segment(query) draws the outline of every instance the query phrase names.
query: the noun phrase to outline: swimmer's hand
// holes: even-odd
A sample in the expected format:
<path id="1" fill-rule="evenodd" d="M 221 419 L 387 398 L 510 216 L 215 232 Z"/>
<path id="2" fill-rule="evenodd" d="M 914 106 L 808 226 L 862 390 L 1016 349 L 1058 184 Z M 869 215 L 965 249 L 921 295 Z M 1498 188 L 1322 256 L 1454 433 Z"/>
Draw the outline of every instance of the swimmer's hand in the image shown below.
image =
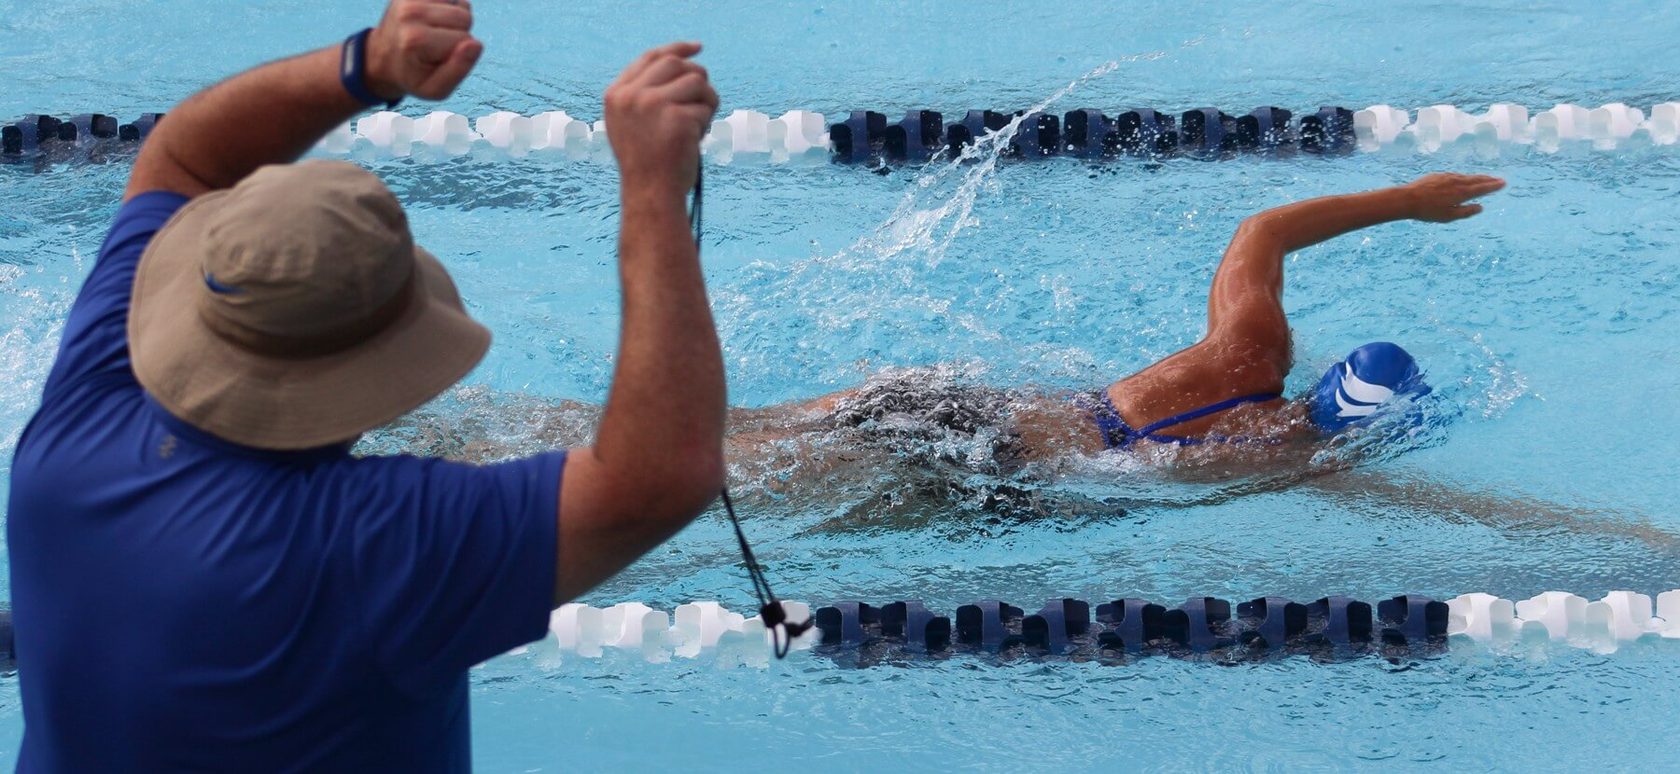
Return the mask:
<path id="1" fill-rule="evenodd" d="M 605 119 L 608 130 L 608 138 L 617 159 L 626 193 L 635 187 L 652 186 L 654 194 L 683 196 L 694 186 L 699 162 L 699 145 L 717 109 L 719 99 L 704 68 L 690 59 L 702 49 L 698 43 L 678 42 L 650 50 L 626 68 L 605 93 Z"/>
<path id="2" fill-rule="evenodd" d="M 393 0 L 368 40 L 366 84 L 376 96 L 391 100 L 411 95 L 425 100 L 440 100 L 449 97 L 470 72 L 483 52 L 483 44 L 470 34 L 473 18 L 469 0 Z"/>
<path id="3" fill-rule="evenodd" d="M 1497 191 L 1505 186 L 1505 181 L 1499 178 L 1483 175 L 1466 175 L 1450 173 L 1434 173 L 1399 188 L 1407 197 L 1412 219 L 1431 222 L 1444 223 L 1467 218 L 1482 212 L 1481 204 L 1466 204 L 1470 200 Z"/>

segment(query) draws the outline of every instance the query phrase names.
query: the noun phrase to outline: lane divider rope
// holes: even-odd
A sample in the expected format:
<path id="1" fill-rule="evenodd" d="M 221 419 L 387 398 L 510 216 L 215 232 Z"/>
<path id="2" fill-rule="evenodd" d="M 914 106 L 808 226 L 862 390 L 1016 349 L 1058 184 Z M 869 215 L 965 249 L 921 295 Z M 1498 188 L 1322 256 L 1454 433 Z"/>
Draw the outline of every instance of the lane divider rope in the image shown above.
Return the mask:
<path id="1" fill-rule="evenodd" d="M 1371 603 L 1336 595 L 1304 603 L 1269 596 L 1237 604 L 1211 597 L 1194 597 L 1173 609 L 1135 597 L 1094 604 L 1074 599 L 1051 600 L 1034 614 L 997 600 L 960 606 L 953 616 L 938 615 L 917 601 L 899 601 L 877 607 L 861 602 L 842 602 L 812 610 L 806 603 L 784 602 L 791 620 L 814 620 L 815 628 L 791 642 L 792 649 L 834 656 L 914 657 L 984 654 L 1127 659 L 1155 655 L 1226 659 L 1302 654 L 1325 660 L 1343 660 L 1370 655 L 1393 657 L 1441 652 L 1460 640 L 1496 646 L 1518 643 L 1549 643 L 1607 653 L 1643 638 L 1680 639 L 1680 589 L 1652 596 L 1617 590 L 1596 601 L 1558 590 L 1516 602 L 1477 592 L 1442 601 L 1409 594 Z M 772 641 L 761 620 L 729 611 L 714 600 L 681 604 L 671 614 L 634 601 L 601 608 L 575 603 L 561 606 L 550 615 L 551 641 L 561 653 L 596 659 L 612 648 L 636 653 L 652 663 L 710 654 L 736 663 L 766 665 Z"/>
<path id="2" fill-rule="evenodd" d="M 1501 102 L 1478 114 L 1445 104 L 1410 111 L 1380 104 L 1357 110 L 1329 105 L 1299 116 L 1286 109 L 1265 106 L 1237 116 L 1210 107 L 1170 114 L 1143 107 L 1111 116 L 1092 108 L 1026 116 L 1008 142 L 1008 156 L 1025 159 L 1067 156 L 1092 160 L 1125 157 L 1222 159 L 1245 155 L 1276 157 L 1384 152 L 1404 154 L 1458 152 L 1491 158 L 1514 153 L 1555 153 L 1577 147 L 1609 152 L 1680 144 L 1680 102 L 1664 102 L 1645 110 L 1618 102 L 1591 108 L 1565 103 L 1532 115 L 1524 106 Z M 877 111 L 856 111 L 833 124 L 821 113 L 795 109 L 774 117 L 753 110 L 737 110 L 714 122 L 702 144 L 703 155 L 712 163 L 792 164 L 834 162 L 875 167 L 953 157 L 988 133 L 1003 130 L 1018 114 L 974 109 L 949 122 L 936 110 L 911 110 L 894 123 Z M 441 110 L 415 117 L 382 110 L 338 127 L 317 145 L 315 153 L 364 159 L 409 158 L 432 160 L 469 156 L 493 159 L 535 156 L 580 161 L 610 161 L 609 127 L 554 110 L 529 116 L 504 111 L 473 118 Z M 65 155 L 96 146 L 142 142 L 165 114 L 148 112 L 129 124 L 104 114 L 82 114 L 65 119 L 32 114 L 0 127 L 0 160 Z"/>

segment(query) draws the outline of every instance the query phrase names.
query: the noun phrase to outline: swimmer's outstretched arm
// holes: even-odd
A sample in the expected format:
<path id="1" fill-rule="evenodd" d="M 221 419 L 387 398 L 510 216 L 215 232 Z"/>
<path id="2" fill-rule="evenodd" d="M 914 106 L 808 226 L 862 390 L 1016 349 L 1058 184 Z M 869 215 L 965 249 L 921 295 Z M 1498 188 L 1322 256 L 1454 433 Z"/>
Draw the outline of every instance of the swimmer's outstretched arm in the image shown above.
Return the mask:
<path id="1" fill-rule="evenodd" d="M 1303 483 L 1349 504 L 1365 502 L 1379 506 L 1384 513 L 1409 510 L 1421 511 L 1442 520 L 1479 523 L 1503 531 L 1565 531 L 1576 534 L 1636 541 L 1670 555 L 1680 555 L 1680 536 L 1654 525 L 1642 514 L 1559 504 L 1520 495 L 1474 490 L 1438 479 L 1360 470 L 1346 470 L 1310 479 Z"/>
<path id="2" fill-rule="evenodd" d="M 1238 229 L 1216 273 L 1209 295 L 1208 339 L 1259 344 L 1282 374 L 1289 370 L 1289 329 L 1281 301 L 1284 256 L 1292 252 L 1355 230 L 1395 220 L 1412 219 L 1445 223 L 1475 215 L 1483 209 L 1466 201 L 1502 189 L 1504 181 L 1491 176 L 1431 174 L 1406 185 L 1361 193 L 1316 198 L 1261 212 L 1245 220 Z"/>
<path id="3" fill-rule="evenodd" d="M 258 67 L 200 91 L 174 108 L 149 136 L 135 162 L 124 199 L 149 191 L 171 191 L 191 197 L 232 186 L 263 165 L 294 161 L 334 128 L 367 108 L 346 90 L 339 78 L 340 43 Z M 449 96 L 475 66 L 484 46 L 470 34 L 473 18 L 469 6 L 437 0 L 394 0 L 367 40 L 365 85 L 377 98 L 396 99 L 410 95 L 432 101 Z"/>

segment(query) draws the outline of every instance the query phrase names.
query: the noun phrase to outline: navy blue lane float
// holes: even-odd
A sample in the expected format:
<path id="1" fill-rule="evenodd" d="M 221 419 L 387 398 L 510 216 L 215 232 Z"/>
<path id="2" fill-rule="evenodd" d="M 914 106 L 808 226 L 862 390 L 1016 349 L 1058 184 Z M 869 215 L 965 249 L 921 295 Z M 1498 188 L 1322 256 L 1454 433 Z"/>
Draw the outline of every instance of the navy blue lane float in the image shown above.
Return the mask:
<path id="1" fill-rule="evenodd" d="M 931 612 L 921 602 L 901 601 L 878 607 L 861 602 L 845 602 L 818 608 L 813 617 L 820 636 L 819 651 L 838 656 L 853 652 L 873 656 L 971 653 L 1098 658 L 1134 658 L 1156 654 L 1221 660 L 1301 654 L 1336 660 L 1374 654 L 1392 657 L 1426 655 L 1444 650 L 1448 624 L 1448 604 L 1425 597 L 1408 594 L 1372 604 L 1340 595 L 1301 604 L 1281 597 L 1264 597 L 1235 605 L 1214 597 L 1196 597 L 1172 608 L 1134 597 L 1096 604 L 1069 598 L 1051 600 L 1034 614 L 999 600 L 982 601 L 957 608 L 954 619 Z"/>
<path id="2" fill-rule="evenodd" d="M 1203 159 L 1228 158 L 1242 153 L 1275 155 L 1299 152 L 1324 155 L 1342 155 L 1355 151 L 1353 110 L 1329 105 L 1298 119 L 1287 109 L 1268 105 L 1235 117 L 1211 106 L 1189 110 L 1176 116 L 1149 108 L 1131 108 L 1111 117 L 1099 109 L 1081 108 L 1058 115 L 1051 113 L 1003 113 L 987 110 L 969 110 L 961 120 L 945 125 L 943 114 L 930 110 L 911 110 L 895 123 L 882 113 L 858 110 L 829 127 L 833 161 L 845 164 L 887 164 L 923 162 L 943 152 L 951 158 L 987 134 L 1006 128 L 1017 117 L 1021 121 L 1007 141 L 1007 157 L 1030 160 L 1061 155 L 1084 159 L 1188 157 Z"/>
<path id="3" fill-rule="evenodd" d="M 31 114 L 0 127 L 0 156 L 16 157 L 50 152 L 56 149 L 72 149 L 105 142 L 136 143 L 145 140 L 164 113 L 145 113 L 131 123 L 119 123 L 118 119 L 104 114 L 82 114 L 63 119 L 49 115 Z"/>
<path id="4" fill-rule="evenodd" d="M 954 153 L 992 132 L 1005 128 L 1012 118 L 1008 115 L 989 110 L 969 110 L 961 122 L 950 125 L 945 132 L 946 144 Z"/>

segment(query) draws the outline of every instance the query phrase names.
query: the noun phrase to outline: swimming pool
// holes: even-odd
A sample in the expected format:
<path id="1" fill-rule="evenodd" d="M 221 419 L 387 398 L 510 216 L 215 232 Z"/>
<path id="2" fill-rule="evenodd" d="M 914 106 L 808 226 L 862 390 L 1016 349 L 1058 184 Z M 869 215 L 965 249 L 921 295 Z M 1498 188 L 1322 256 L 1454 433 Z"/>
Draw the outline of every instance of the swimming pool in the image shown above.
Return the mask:
<path id="1" fill-rule="evenodd" d="M 1680 418 L 1663 400 L 1680 386 L 1675 295 L 1680 279 L 1680 152 L 1660 149 L 1610 153 L 1405 155 L 1002 164 L 965 197 L 912 168 L 729 165 L 707 170 L 707 264 L 736 404 L 764 405 L 848 386 L 881 367 L 961 363 L 995 385 L 1095 386 L 1198 337 L 1208 277 L 1235 223 L 1257 209 L 1324 194 L 1397 183 L 1439 168 L 1499 174 L 1511 182 L 1481 217 L 1456 226 L 1387 225 L 1295 255 L 1286 296 L 1298 339 L 1294 392 L 1357 343 L 1391 337 L 1417 354 L 1453 415 L 1437 438 L 1367 469 L 1399 480 L 1480 492 L 1513 506 L 1488 518 L 1302 489 L 1244 495 L 1233 486 L 1184 485 L 1125 465 L 1064 482 L 1092 499 L 1125 500 L 1125 509 L 1019 521 L 952 509 L 949 517 L 829 526 L 834 513 L 879 493 L 868 485 L 752 502 L 746 524 L 780 594 L 807 601 L 921 599 L 938 610 L 993 597 L 1034 609 L 1046 598 L 1222 597 L 1492 593 L 1515 599 L 1556 588 L 1595 598 L 1620 587 L 1651 593 L 1680 586 L 1673 460 L 1680 458 Z M 474 751 L 481 771 L 760 766 L 759 756 L 823 768 L 1110 764 L 1139 769 L 1352 767 L 1372 760 L 1488 768 L 1673 765 L 1663 745 L 1680 705 L 1674 643 L 1644 640 L 1607 655 L 1569 648 L 1455 648 L 1435 658 L 1319 663 L 1296 657 L 1222 667 L 1162 657 L 1120 666 L 1052 659 L 928 659 L 866 669 L 806 653 L 764 669 L 729 668 L 705 658 L 652 665 L 613 650 L 598 660 L 536 652 L 497 660 L 475 673 Z M 1680 65 L 1660 55 L 1680 27 L 1662 3 L 1298 4 L 1288 10 L 1209 3 L 1045 4 L 735 4 L 725 10 L 603 3 L 564 11 L 522 0 L 477 8 L 487 58 L 448 109 L 466 115 L 558 109 L 596 119 L 599 90 L 637 50 L 670 37 L 697 37 L 728 110 L 884 111 L 1027 107 L 1110 60 L 1120 63 L 1052 108 L 1363 105 L 1652 104 L 1672 100 Z M 417 238 L 450 265 L 472 310 L 497 333 L 489 359 L 437 412 L 529 446 L 530 428 L 500 416 L 516 400 L 601 399 L 616 332 L 615 177 L 610 165 L 549 159 L 462 160 L 371 162 L 408 204 Z M 46 6 L 0 0 L 0 114 L 158 111 L 204 82 L 368 24 L 376 9 L 286 2 L 255 4 L 61 2 Z M 118 163 L 61 165 L 40 173 L 0 166 L 0 438 L 8 452 L 35 402 L 63 314 L 100 241 L 128 167 Z M 665 608 L 699 598 L 746 609 L 751 597 L 726 522 L 713 514 L 583 601 L 602 606 L 632 599 Z M 15 679 L 0 688 L 0 750 L 9 762 L 21 730 Z M 1574 508 L 1568 526 L 1537 518 L 1534 502 Z"/>

